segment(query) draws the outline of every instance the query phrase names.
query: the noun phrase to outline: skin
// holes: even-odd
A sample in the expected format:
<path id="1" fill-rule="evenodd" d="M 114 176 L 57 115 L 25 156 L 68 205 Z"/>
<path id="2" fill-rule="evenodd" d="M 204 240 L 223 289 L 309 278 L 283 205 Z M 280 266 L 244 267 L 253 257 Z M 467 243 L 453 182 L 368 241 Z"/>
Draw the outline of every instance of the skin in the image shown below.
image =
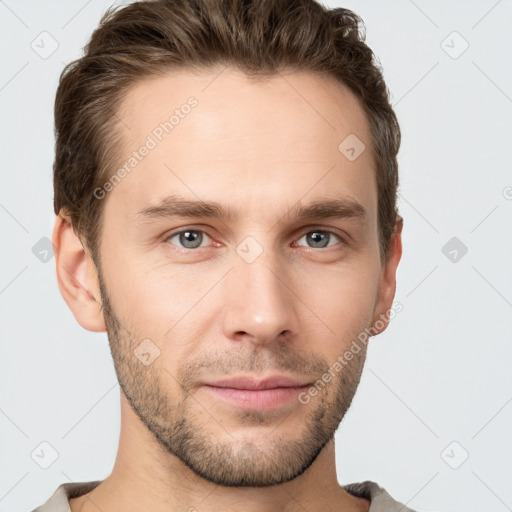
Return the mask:
<path id="1" fill-rule="evenodd" d="M 365 345 L 307 405 L 294 399 L 273 410 L 245 410 L 212 396 L 201 383 L 228 376 L 285 374 L 314 384 L 362 332 L 392 308 L 398 264 L 402 253 L 400 218 L 384 265 L 379 258 L 377 219 L 377 190 L 368 121 L 356 96 L 334 79 L 308 72 L 289 71 L 262 82 L 251 82 L 241 71 L 220 68 L 198 73 L 182 70 L 138 82 L 129 90 L 118 113 L 123 122 L 123 151 L 128 159 L 151 132 L 191 95 L 199 103 L 103 200 L 104 218 L 98 270 L 63 213 L 57 216 L 53 233 L 59 289 L 80 325 L 93 332 L 107 331 L 121 391 L 121 434 L 113 472 L 89 494 L 69 500 L 73 512 L 134 510 L 222 512 L 293 512 L 301 510 L 368 511 L 370 502 L 347 493 L 338 483 L 333 434 L 348 409 L 358 386 L 366 355 Z M 135 213 L 154 204 L 171 193 L 190 200 L 215 201 L 238 212 L 238 219 L 176 217 L 142 222 Z M 367 217 L 298 220 L 293 214 L 296 203 L 347 197 L 366 208 Z M 366 144 L 366 150 L 354 161 L 347 160 L 337 146 L 352 132 Z M 263 252 L 249 264 L 236 249 L 250 235 Z M 147 338 L 160 354 L 145 366 L 133 352 Z M 196 249 L 192 238 L 179 237 L 179 232 L 196 230 Z"/>

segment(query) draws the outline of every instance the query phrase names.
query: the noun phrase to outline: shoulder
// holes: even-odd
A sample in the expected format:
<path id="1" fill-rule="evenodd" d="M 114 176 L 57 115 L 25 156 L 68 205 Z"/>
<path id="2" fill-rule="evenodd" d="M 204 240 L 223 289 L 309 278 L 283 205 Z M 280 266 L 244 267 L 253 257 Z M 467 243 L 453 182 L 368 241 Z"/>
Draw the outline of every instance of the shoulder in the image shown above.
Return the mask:
<path id="1" fill-rule="evenodd" d="M 70 512 L 69 499 L 72 498 L 78 497 L 89 492 L 97 486 L 102 481 L 97 481 L 66 483 L 59 485 L 50 498 L 43 504 L 31 511 L 33 512 Z"/>
<path id="2" fill-rule="evenodd" d="M 359 497 L 369 500 L 371 504 L 369 512 L 415 512 L 414 510 L 407 507 L 401 502 L 397 501 L 389 494 L 385 488 L 380 486 L 378 483 L 368 480 L 362 482 L 346 484 L 342 486 L 344 490 L 353 495 Z"/>

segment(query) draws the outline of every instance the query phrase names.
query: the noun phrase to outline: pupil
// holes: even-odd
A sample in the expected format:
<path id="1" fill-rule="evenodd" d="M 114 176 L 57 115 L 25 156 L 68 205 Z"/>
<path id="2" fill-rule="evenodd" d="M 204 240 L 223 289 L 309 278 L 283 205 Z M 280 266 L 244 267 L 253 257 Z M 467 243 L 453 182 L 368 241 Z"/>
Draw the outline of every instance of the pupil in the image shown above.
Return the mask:
<path id="1" fill-rule="evenodd" d="M 309 235 L 311 240 L 312 240 L 315 247 L 322 246 L 320 247 L 325 247 L 327 243 L 322 243 L 320 239 L 322 237 L 324 237 L 324 242 L 328 239 L 326 238 L 325 233 L 319 232 L 313 232 Z"/>
<path id="2" fill-rule="evenodd" d="M 201 237 L 197 231 L 186 231 L 181 234 L 181 238 L 180 242 L 187 248 L 194 248 L 198 247 L 201 243 Z"/>

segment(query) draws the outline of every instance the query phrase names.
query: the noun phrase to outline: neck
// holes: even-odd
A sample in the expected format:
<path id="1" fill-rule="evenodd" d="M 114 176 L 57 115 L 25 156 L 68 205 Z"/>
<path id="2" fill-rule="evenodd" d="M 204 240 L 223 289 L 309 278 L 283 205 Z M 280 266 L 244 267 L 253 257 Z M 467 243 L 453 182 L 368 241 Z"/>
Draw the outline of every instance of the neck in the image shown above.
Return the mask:
<path id="1" fill-rule="evenodd" d="M 334 439 L 329 440 L 314 462 L 303 474 L 288 482 L 270 487 L 221 487 L 198 476 L 179 459 L 164 449 L 135 414 L 121 392 L 121 430 L 118 450 L 112 473 L 87 495 L 69 500 L 72 512 L 113 512 L 119 510 L 129 511 L 143 509 L 159 512 L 180 511 L 195 512 L 234 511 L 242 509 L 246 512 L 302 512 L 306 510 L 321 510 L 325 512 L 367 512 L 370 504 L 367 500 L 348 494 L 338 483 L 336 472 Z"/>

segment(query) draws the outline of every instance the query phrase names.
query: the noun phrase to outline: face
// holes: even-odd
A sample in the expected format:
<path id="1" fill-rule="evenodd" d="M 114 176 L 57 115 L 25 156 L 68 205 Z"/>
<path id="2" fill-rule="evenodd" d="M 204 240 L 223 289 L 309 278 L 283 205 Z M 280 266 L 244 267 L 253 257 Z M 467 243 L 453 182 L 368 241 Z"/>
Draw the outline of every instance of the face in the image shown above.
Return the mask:
<path id="1" fill-rule="evenodd" d="M 353 93 L 330 78 L 297 71 L 254 83 L 235 69 L 198 74 L 182 71 L 137 83 L 128 93 L 118 114 L 123 123 L 123 165 L 137 153 L 128 170 L 103 199 L 104 219 L 100 249 L 100 286 L 105 321 L 120 387 L 137 416 L 168 453 L 179 458 L 199 476 L 223 486 L 268 486 L 288 481 L 305 472 L 334 434 L 355 393 L 365 361 L 366 345 L 337 371 L 332 368 L 361 332 L 370 327 L 381 307 L 379 291 L 383 269 L 379 256 L 377 224 L 377 192 L 368 123 Z M 274 375 L 292 379 L 286 383 L 268 383 L 275 390 L 240 391 L 241 382 L 220 384 L 219 380 L 246 377 L 257 382 Z M 338 145 L 353 132 L 367 147 L 353 162 L 340 152 Z M 178 108 L 171 130 L 165 123 Z M 317 393 L 307 393 L 316 384 Z"/>

